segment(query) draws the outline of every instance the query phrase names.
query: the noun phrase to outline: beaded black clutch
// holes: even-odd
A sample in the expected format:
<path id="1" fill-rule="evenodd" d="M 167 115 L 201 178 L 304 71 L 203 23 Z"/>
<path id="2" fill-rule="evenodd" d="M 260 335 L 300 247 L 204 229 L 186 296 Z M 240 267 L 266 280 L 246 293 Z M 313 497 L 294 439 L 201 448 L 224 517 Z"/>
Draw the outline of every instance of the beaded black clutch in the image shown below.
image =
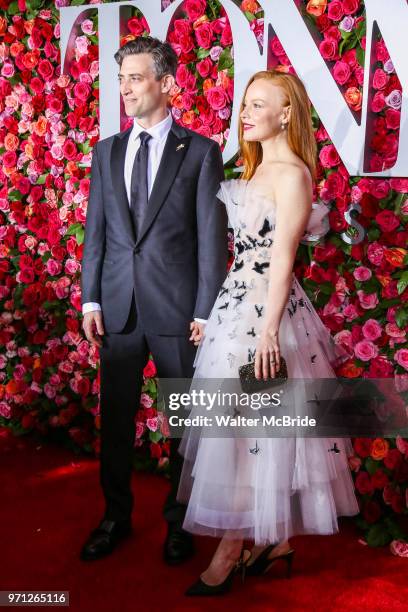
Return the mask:
<path id="1" fill-rule="evenodd" d="M 280 370 L 275 372 L 275 377 L 266 380 L 260 379 L 258 380 L 255 376 L 255 363 L 253 362 L 245 364 L 238 369 L 239 376 L 242 390 L 247 393 L 258 391 L 268 388 L 275 385 L 280 385 L 288 379 L 287 367 L 285 359 L 281 355 L 280 362 Z"/>

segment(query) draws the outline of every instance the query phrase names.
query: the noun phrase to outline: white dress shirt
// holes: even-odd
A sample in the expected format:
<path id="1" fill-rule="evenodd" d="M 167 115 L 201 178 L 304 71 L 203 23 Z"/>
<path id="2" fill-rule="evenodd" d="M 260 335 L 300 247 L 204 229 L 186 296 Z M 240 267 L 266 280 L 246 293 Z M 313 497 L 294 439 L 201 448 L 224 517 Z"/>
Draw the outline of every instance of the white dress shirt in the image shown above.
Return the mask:
<path id="1" fill-rule="evenodd" d="M 152 138 L 147 142 L 148 150 L 148 167 L 147 171 L 148 177 L 148 195 L 150 196 L 151 192 L 161 159 L 167 138 L 169 132 L 173 121 L 171 113 L 168 113 L 165 119 L 147 129 L 139 125 L 135 118 L 132 130 L 130 133 L 126 152 L 124 172 L 125 185 L 129 204 L 131 199 L 130 196 L 131 176 L 135 157 L 140 145 L 139 134 L 145 130 Z M 88 302 L 83 304 L 82 310 L 82 314 L 101 309 L 100 303 Z M 195 320 L 202 323 L 207 323 L 204 319 L 195 318 Z"/>

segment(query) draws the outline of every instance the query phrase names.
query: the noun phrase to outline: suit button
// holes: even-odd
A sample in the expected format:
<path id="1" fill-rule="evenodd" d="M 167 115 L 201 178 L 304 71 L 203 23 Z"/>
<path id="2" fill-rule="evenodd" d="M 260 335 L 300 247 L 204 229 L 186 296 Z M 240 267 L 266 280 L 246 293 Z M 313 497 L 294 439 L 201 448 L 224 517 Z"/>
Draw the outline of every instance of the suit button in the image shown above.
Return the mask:
<path id="1" fill-rule="evenodd" d="M 140 253 L 140 247 L 135 247 L 134 249 L 134 253 L 136 254 Z"/>

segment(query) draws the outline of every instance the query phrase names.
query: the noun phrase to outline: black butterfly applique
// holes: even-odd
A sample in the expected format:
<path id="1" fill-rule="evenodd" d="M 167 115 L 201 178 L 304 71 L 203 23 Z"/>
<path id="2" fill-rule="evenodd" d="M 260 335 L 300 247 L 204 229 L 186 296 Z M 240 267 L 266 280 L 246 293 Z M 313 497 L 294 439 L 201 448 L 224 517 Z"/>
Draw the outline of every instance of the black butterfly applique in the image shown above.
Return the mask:
<path id="1" fill-rule="evenodd" d="M 297 308 L 297 301 L 294 301 L 291 297 L 290 301 L 292 308 L 292 310 L 289 306 L 287 309 L 289 313 L 290 317 L 293 317 L 296 312 Z"/>
<path id="2" fill-rule="evenodd" d="M 242 261 L 240 262 L 236 261 L 234 267 L 233 272 L 237 271 L 243 268 L 244 264 L 244 262 Z"/>
<path id="3" fill-rule="evenodd" d="M 267 233 L 268 233 L 272 230 L 272 226 L 271 226 L 269 221 L 268 218 L 265 218 L 262 229 L 258 232 L 261 237 L 264 238 Z"/>
<path id="4" fill-rule="evenodd" d="M 243 299 L 246 294 L 246 291 L 243 292 L 243 293 L 239 295 L 233 296 L 233 299 L 237 300 L 241 303 Z"/>
<path id="5" fill-rule="evenodd" d="M 339 448 L 338 449 L 337 444 L 338 443 L 334 442 L 333 448 L 328 449 L 328 452 L 332 452 L 336 453 L 336 454 L 341 452 Z"/>
<path id="6" fill-rule="evenodd" d="M 242 242 L 238 241 L 236 242 L 235 243 L 235 248 L 238 254 L 241 254 L 245 249 L 244 244 Z"/>
<path id="7" fill-rule="evenodd" d="M 256 272 L 260 274 L 263 274 L 265 269 L 269 267 L 269 262 L 265 262 L 261 264 L 255 261 L 252 269 Z"/>
<path id="8" fill-rule="evenodd" d="M 261 450 L 256 440 L 256 444 L 254 448 L 250 448 L 249 451 L 252 454 L 257 455 Z"/>
<path id="9" fill-rule="evenodd" d="M 254 306 L 257 313 L 258 318 L 262 317 L 264 307 L 262 305 L 260 306 L 256 304 Z"/>
<path id="10" fill-rule="evenodd" d="M 229 304 L 229 302 L 225 302 L 223 305 L 218 307 L 218 309 L 227 309 Z"/>
<path id="11" fill-rule="evenodd" d="M 249 331 L 247 331 L 247 335 L 251 335 L 252 337 L 256 337 L 256 335 L 254 327 L 251 327 L 253 328 Z"/>
<path id="12" fill-rule="evenodd" d="M 228 293 L 228 289 L 224 287 L 221 287 L 221 288 L 219 292 L 219 297 L 221 297 L 226 293 Z"/>

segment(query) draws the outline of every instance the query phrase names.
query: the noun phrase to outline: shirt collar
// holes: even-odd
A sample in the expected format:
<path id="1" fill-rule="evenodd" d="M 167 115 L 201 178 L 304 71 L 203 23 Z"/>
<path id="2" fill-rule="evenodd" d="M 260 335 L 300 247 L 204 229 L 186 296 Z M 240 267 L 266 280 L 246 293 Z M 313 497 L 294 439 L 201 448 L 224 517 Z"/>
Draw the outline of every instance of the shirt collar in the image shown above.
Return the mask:
<path id="1" fill-rule="evenodd" d="M 170 111 L 165 118 L 161 121 L 150 128 L 146 129 L 139 125 L 135 118 L 131 134 L 131 137 L 134 141 L 138 137 L 140 133 L 144 131 L 151 135 L 152 139 L 162 140 L 168 133 L 171 127 L 172 123 L 172 116 Z"/>

